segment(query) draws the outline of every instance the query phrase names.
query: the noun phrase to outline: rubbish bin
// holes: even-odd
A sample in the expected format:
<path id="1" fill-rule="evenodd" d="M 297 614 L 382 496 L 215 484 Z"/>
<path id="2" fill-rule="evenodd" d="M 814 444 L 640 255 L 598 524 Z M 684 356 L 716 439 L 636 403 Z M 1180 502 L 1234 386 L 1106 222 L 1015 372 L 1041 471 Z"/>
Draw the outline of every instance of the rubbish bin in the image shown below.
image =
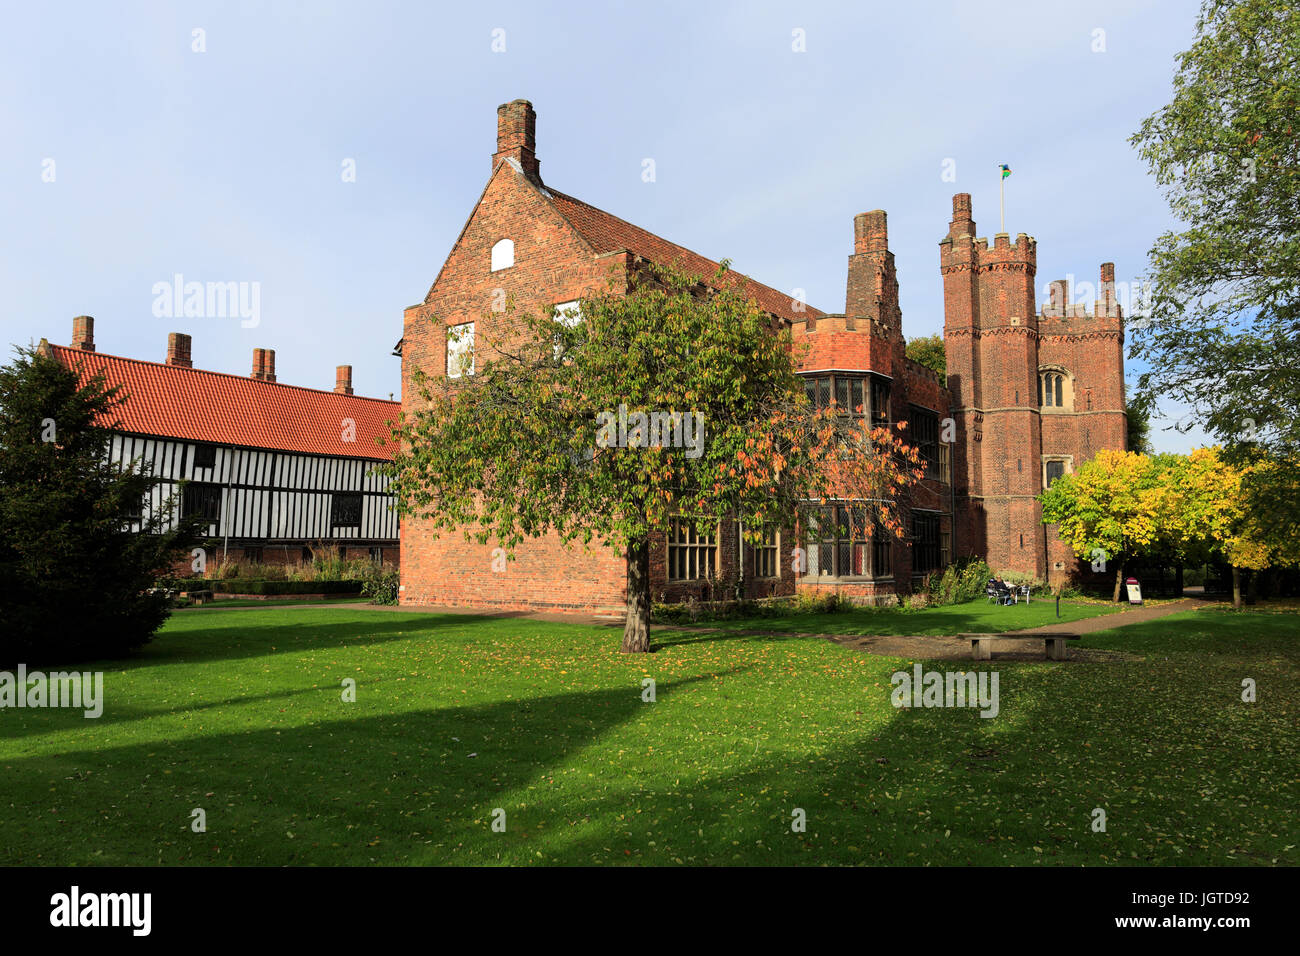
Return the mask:
<path id="1" fill-rule="evenodd" d="M 1128 577 L 1125 582 L 1129 603 L 1132 605 L 1142 605 L 1143 603 L 1139 581 L 1134 577 Z"/>

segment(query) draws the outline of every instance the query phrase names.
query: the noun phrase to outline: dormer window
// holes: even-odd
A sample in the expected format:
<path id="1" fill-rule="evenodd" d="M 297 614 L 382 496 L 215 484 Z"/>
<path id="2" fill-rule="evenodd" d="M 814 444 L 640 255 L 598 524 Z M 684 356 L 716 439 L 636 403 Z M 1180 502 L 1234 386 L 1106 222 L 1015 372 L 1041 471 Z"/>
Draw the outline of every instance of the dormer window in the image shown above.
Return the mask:
<path id="1" fill-rule="evenodd" d="M 497 271 L 514 266 L 514 242 L 509 239 L 502 239 L 492 246 L 491 255 L 491 271 Z"/>

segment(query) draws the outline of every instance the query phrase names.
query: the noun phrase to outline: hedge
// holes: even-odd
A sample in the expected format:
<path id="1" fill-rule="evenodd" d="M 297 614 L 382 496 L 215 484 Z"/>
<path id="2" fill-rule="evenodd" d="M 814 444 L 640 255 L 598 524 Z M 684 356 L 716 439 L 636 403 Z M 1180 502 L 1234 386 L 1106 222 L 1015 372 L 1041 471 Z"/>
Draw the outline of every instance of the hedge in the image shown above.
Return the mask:
<path id="1" fill-rule="evenodd" d="M 179 591 L 211 590 L 215 593 L 267 595 L 324 594 L 360 594 L 363 583 L 359 580 L 296 581 L 255 581 L 236 579 L 211 579 L 187 578 L 163 582 L 163 586 Z"/>

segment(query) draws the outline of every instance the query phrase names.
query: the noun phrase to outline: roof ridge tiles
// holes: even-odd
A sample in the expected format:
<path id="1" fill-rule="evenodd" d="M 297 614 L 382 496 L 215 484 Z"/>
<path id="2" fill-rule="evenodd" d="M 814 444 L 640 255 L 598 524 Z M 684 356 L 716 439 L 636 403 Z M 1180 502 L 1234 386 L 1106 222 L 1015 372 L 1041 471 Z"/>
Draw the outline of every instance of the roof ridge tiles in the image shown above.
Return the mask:
<path id="1" fill-rule="evenodd" d="M 196 367 L 176 365 L 97 351 L 89 352 L 72 347 L 52 344 L 53 349 L 76 355 L 91 356 L 158 367 L 184 373 L 193 373 L 226 377 L 244 382 L 250 382 L 259 385 L 295 389 L 328 395 L 336 395 L 340 398 L 351 400 L 373 401 L 400 407 L 401 402 L 394 399 L 385 399 L 355 394 L 351 395 L 335 392 L 331 389 L 322 389 L 278 381 L 272 382 L 246 375 Z"/>

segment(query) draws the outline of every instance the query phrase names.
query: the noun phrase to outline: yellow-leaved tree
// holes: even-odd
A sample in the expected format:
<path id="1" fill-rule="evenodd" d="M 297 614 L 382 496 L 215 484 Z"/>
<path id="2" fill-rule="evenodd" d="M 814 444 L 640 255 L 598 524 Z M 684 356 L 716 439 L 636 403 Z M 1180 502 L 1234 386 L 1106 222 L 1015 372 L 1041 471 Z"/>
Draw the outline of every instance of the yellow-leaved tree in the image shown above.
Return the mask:
<path id="1" fill-rule="evenodd" d="M 1152 457 L 1132 452 L 1103 450 L 1073 473 L 1057 480 L 1041 496 L 1044 523 L 1057 524 L 1060 536 L 1078 556 L 1089 561 L 1098 569 L 1115 568 L 1114 600 L 1119 601 L 1125 563 L 1145 553 L 1157 543 L 1162 495 L 1160 484 L 1161 469 Z"/>

